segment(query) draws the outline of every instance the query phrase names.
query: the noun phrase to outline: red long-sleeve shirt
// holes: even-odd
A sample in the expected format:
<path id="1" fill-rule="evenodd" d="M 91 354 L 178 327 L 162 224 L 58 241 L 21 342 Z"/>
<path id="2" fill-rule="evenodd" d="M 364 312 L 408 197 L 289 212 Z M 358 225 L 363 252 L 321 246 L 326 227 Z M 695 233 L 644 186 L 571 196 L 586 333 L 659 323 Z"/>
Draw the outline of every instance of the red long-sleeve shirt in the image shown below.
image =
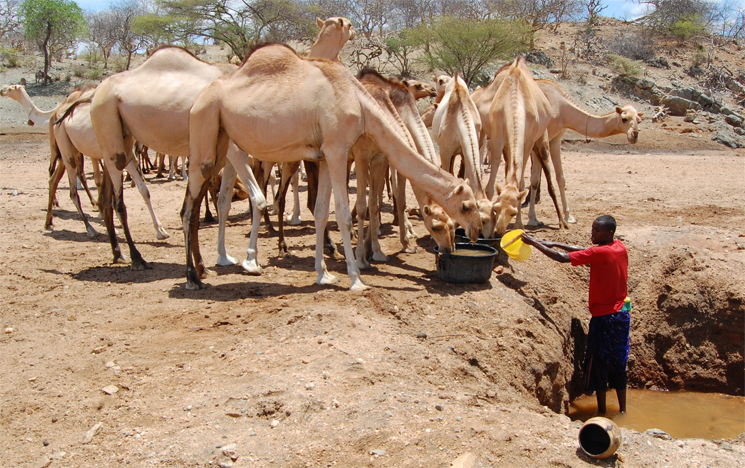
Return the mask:
<path id="1" fill-rule="evenodd" d="M 622 307 L 627 294 L 628 262 L 628 253 L 623 243 L 615 239 L 613 243 L 603 245 L 599 245 L 583 250 L 568 253 L 572 265 L 590 265 L 589 299 L 589 309 L 592 316 L 601 316 L 618 312 Z"/>

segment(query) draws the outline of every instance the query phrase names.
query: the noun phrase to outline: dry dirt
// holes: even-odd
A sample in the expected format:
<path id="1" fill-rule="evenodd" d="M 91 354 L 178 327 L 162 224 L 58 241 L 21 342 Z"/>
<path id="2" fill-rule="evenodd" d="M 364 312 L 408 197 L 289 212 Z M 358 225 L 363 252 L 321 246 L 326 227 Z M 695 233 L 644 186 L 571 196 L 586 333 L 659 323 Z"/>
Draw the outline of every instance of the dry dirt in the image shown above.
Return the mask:
<path id="1" fill-rule="evenodd" d="M 384 224 L 383 247 L 392 260 L 362 274 L 372 289 L 362 294 L 350 293 L 343 261 L 326 260 L 341 280 L 338 286 L 316 286 L 313 267 L 314 235 L 310 214 L 304 209 L 302 226 L 289 228 L 290 258 L 277 258 L 276 240 L 261 227 L 259 259 L 266 272 L 260 277 L 248 276 L 238 267 L 211 267 L 208 290 L 185 291 L 184 245 L 178 216 L 186 182 L 148 179 L 155 209 L 173 237 L 157 242 L 150 219 L 136 189 L 126 188 L 131 227 L 143 256 L 154 267 L 141 273 L 113 263 L 105 234 L 89 240 L 62 183 L 52 231 L 43 230 L 46 202 L 47 140 L 44 134 L 17 133 L 0 135 L 0 243 L 2 334 L 0 338 L 0 465 L 74 467 L 230 465 L 223 449 L 234 450 L 236 467 L 405 466 L 446 467 L 461 454 L 471 452 L 482 466 L 743 466 L 745 434 L 732 441 L 666 440 L 624 429 L 624 444 L 610 460 L 594 461 L 581 453 L 576 442 L 580 424 L 561 414 L 574 385 L 574 351 L 587 327 L 586 296 L 587 270 L 556 264 L 537 254 L 524 263 L 500 261 L 505 271 L 484 284 L 454 285 L 437 280 L 431 243 L 419 219 L 412 217 L 422 250 L 416 254 L 400 254 L 395 230 Z M 632 333 L 631 385 L 701 389 L 742 395 L 743 297 L 745 250 L 745 154 L 681 137 L 673 140 L 643 124 L 641 142 L 633 147 L 617 137 L 591 143 L 569 142 L 564 145 L 570 204 L 580 223 L 560 231 L 546 194 L 538 217 L 547 224 L 536 235 L 575 244 L 589 244 L 589 224 L 599 213 L 613 213 L 630 254 L 630 293 L 636 303 Z M 237 202 L 229 219 L 227 246 L 232 255 L 240 258 L 248 240 L 247 202 Z M 214 262 L 217 227 L 205 225 L 200 236 L 207 262 Z M 686 149 L 675 154 L 656 152 L 656 147 Z M 99 426 L 99 432 L 84 444 L 85 433 Z M 107 396 L 102 389 L 113 384 L 119 391 Z M 93 224 L 103 234 L 103 224 L 94 217 Z M 84 209 L 95 216 L 86 199 Z"/>

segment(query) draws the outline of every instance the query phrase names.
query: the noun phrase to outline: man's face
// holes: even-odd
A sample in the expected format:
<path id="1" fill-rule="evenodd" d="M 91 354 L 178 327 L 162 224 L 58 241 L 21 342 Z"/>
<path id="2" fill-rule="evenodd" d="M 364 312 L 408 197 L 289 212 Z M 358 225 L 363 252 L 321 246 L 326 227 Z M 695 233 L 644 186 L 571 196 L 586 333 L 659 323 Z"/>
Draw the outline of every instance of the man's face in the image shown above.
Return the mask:
<path id="1" fill-rule="evenodd" d="M 596 245 L 603 245 L 612 242 L 613 238 L 613 232 L 609 230 L 602 225 L 597 222 L 599 221 L 594 221 L 592 225 L 591 234 L 591 242 Z"/>

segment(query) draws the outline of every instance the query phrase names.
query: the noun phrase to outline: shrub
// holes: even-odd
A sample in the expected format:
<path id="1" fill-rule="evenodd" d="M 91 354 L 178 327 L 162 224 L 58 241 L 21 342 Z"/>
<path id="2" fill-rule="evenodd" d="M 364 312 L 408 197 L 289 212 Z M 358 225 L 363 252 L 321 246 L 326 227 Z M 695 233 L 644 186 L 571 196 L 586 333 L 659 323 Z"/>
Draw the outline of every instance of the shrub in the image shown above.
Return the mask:
<path id="1" fill-rule="evenodd" d="M 686 16 L 679 19 L 670 27 L 671 34 L 680 40 L 683 41 L 704 32 L 705 26 L 701 17 L 697 15 L 693 15 L 691 16 Z"/>
<path id="2" fill-rule="evenodd" d="M 643 62 L 633 60 L 616 54 L 608 54 L 606 57 L 610 63 L 611 68 L 615 69 L 621 76 L 635 77 L 641 74 L 643 67 Z"/>
<path id="3" fill-rule="evenodd" d="M 619 32 L 607 41 L 606 46 L 607 51 L 611 54 L 617 55 L 634 60 L 639 60 L 646 61 L 654 58 L 656 54 L 655 41 L 654 36 L 651 30 L 646 30 L 641 33 L 633 31 L 631 32 Z"/>
<path id="4" fill-rule="evenodd" d="M 0 60 L 2 60 L 7 68 L 15 68 L 20 66 L 20 62 L 19 57 L 18 50 L 12 47 L 0 47 Z"/>

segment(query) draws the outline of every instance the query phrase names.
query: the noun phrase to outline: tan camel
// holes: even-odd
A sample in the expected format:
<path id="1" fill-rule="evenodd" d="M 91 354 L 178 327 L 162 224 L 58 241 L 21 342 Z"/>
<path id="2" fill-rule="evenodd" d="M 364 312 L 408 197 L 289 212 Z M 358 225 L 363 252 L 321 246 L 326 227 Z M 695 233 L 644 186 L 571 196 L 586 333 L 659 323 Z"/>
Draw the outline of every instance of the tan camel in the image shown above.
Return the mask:
<path id="1" fill-rule="evenodd" d="M 281 44 L 270 44 L 255 49 L 236 73 L 213 81 L 200 94 L 191 110 L 190 121 L 191 170 L 183 211 L 183 218 L 187 258 L 187 289 L 204 288 L 201 278 L 205 271 L 199 248 L 197 211 L 209 177 L 225 163 L 221 150 L 231 138 L 239 147 L 259 160 L 287 162 L 309 159 L 319 163 L 319 182 L 315 211 L 317 284 L 330 284 L 339 280 L 327 271 L 323 255 L 323 234 L 328 220 L 331 191 L 333 187 L 336 218 L 342 234 L 348 274 L 351 280 L 351 290 L 361 290 L 367 287 L 361 280 L 351 243 L 351 217 L 347 195 L 347 159 L 349 150 L 362 134 L 368 134 L 388 157 L 392 166 L 407 177 L 417 179 L 421 187 L 464 227 L 470 238 L 475 241 L 481 226 L 471 188 L 425 160 L 410 148 L 405 139 L 405 127 L 378 104 L 348 70 L 339 64 L 324 60 L 300 58 L 291 48 Z"/>
<path id="2" fill-rule="evenodd" d="M 450 76 L 446 75 L 441 75 L 434 78 L 436 84 L 435 85 L 436 94 L 435 95 L 435 104 L 439 104 L 443 99 L 445 94 L 445 90 L 451 78 Z"/>
<path id="3" fill-rule="evenodd" d="M 333 17 L 325 20 L 317 19 L 317 24 L 321 29 L 314 43 L 307 54 L 308 58 L 321 58 L 340 63 L 339 53 L 344 45 L 355 37 L 356 33 L 348 19 L 341 17 Z M 286 193 L 291 180 L 294 188 L 294 201 L 293 214 L 289 221 L 292 226 L 300 224 L 299 194 L 297 188 L 298 181 L 297 172 L 300 165 L 299 162 L 281 164 L 281 176 L 279 189 L 276 194 L 274 211 L 278 214 L 278 248 L 281 256 L 287 254 L 287 247 L 284 235 L 284 224 L 287 220 L 284 216 Z M 237 261 L 227 254 L 224 243 L 224 229 L 225 223 L 221 217 L 218 238 L 218 265 L 223 266 L 234 265 Z M 308 175 L 308 208 L 313 211 L 317 186 L 317 170 L 309 160 L 304 163 L 311 166 Z M 256 166 L 265 177 L 269 177 L 274 163 L 267 160 Z M 324 244 L 331 255 L 336 256 L 335 246 L 326 233 Z M 227 207 L 219 211 L 219 215 L 224 212 L 226 221 L 229 208 L 229 199 L 224 199 Z M 265 218 L 267 227 L 270 231 L 275 231 L 267 214 Z M 256 263 L 249 272 L 255 273 L 262 271 Z M 268 181 L 265 179 L 260 181 L 264 192 Z M 225 178 L 226 189 L 230 187 L 230 180 Z M 254 224 L 257 231 L 259 224 Z"/>
<path id="4" fill-rule="evenodd" d="M 356 210 L 358 222 L 358 233 L 357 260 L 359 268 L 370 268 L 367 258 L 367 249 L 369 244 L 372 251 L 372 258 L 377 261 L 388 261 L 388 257 L 383 253 L 378 240 L 380 207 L 382 203 L 382 194 L 385 183 L 388 164 L 386 157 L 370 136 L 366 135 L 358 140 L 351 150 L 354 157 L 357 176 L 357 195 Z M 390 109 L 391 116 L 400 120 L 408 131 L 404 136 L 408 139 L 409 146 L 433 164 L 439 165 L 439 160 L 428 132 L 418 113 L 414 96 L 408 83 L 385 78 L 372 69 L 363 69 L 357 77 L 381 107 Z M 416 180 L 411 180 L 412 188 L 417 199 L 425 226 L 432 236 L 441 251 L 448 252 L 455 248 L 455 225 L 442 208 L 425 192 L 420 189 Z M 417 250 L 408 242 L 410 237 L 407 227 L 405 212 L 405 185 L 406 179 L 400 177 L 398 183 L 397 204 L 400 238 L 404 252 L 413 252 Z M 369 180 L 370 187 L 369 198 L 370 216 L 370 227 L 365 235 L 364 224 L 367 207 L 365 192 Z"/>
<path id="5" fill-rule="evenodd" d="M 616 107 L 615 111 L 598 117 L 580 108 L 557 83 L 547 80 L 535 80 L 551 105 L 551 120 L 548 126 L 548 135 L 551 159 L 556 173 L 565 221 L 576 224 L 575 216 L 571 215 L 567 204 L 565 190 L 565 178 L 561 161 L 560 142 L 567 128 L 586 136 L 600 138 L 617 134 L 626 134 L 629 143 L 636 143 L 639 134 L 638 125 L 644 113 L 638 113 L 633 106 Z M 472 97 L 477 105 L 482 121 L 488 122 L 491 102 L 504 77 L 509 64 L 498 70 L 493 81 L 486 87 L 474 91 Z M 531 172 L 531 185 L 540 180 L 540 166 L 535 160 Z M 492 176 L 496 176 L 498 167 L 492 167 Z M 537 220 L 531 219 L 528 225 L 537 225 Z M 531 191 L 531 204 L 535 200 Z M 482 138 L 486 135 L 482 133 Z"/>
<path id="6" fill-rule="evenodd" d="M 63 162 L 50 176 L 49 185 L 49 199 L 45 226 L 48 230 L 52 225 L 52 209 L 54 197 L 59 182 L 66 169 L 70 183 L 70 196 L 84 222 L 89 238 L 98 234 L 88 221 L 81 207 L 75 183 L 75 175 L 81 171 L 83 155 L 88 156 L 92 161 L 96 173 L 103 155 L 94 131 L 90 116 L 90 102 L 96 88 L 74 91 L 55 110 L 49 123 L 50 131 L 50 147 L 53 159 L 59 156 Z M 170 236 L 159 221 L 152 206 L 149 192 L 134 160 L 127 164 L 126 168 L 136 185 L 149 211 L 158 239 L 166 239 Z M 100 181 L 100 173 L 95 180 Z M 74 102 L 75 108 L 70 107 Z"/>
<path id="7" fill-rule="evenodd" d="M 51 116 L 55 109 L 48 111 L 43 111 L 37 108 L 30 98 L 26 91 L 24 86 L 20 85 L 5 85 L 0 90 L 0 96 L 8 97 L 17 101 L 22 107 L 28 116 L 28 124 L 32 126 L 35 125 L 48 125 Z"/>
<path id="8" fill-rule="evenodd" d="M 495 94 L 490 110 L 486 132 L 492 157 L 492 177 L 496 172 L 499 158 L 504 154 L 506 175 L 504 188 L 496 187 L 498 196 L 496 205 L 498 214 L 496 230 L 496 236 L 503 236 L 512 217 L 516 216 L 516 226 L 522 229 L 521 204 L 529 191 L 523 190 L 525 166 L 533 148 L 537 143 L 543 167 L 547 173 L 549 192 L 554 200 L 561 225 L 566 226 L 553 190 L 553 185 L 547 164 L 548 154 L 548 139 L 546 130 L 550 121 L 551 109 L 550 103 L 538 86 L 525 63 L 524 58 L 518 57 L 504 72 L 504 77 Z"/>
<path id="9" fill-rule="evenodd" d="M 484 238 L 492 238 L 496 227 L 497 213 L 495 204 L 485 195 L 479 158 L 479 135 L 481 131 L 481 120 L 475 104 L 469 94 L 467 86 L 464 80 L 456 74 L 453 78 L 449 79 L 445 87 L 445 93 L 433 117 L 432 128 L 433 136 L 439 147 L 442 167 L 453 174 L 454 155 L 462 154 L 466 178 L 474 192 L 477 202 L 483 227 L 482 234 Z"/>
<path id="10" fill-rule="evenodd" d="M 92 102 L 91 113 L 93 127 L 102 149 L 105 171 L 103 188 L 100 192 L 99 205 L 107 228 L 115 262 L 127 261 L 120 249 L 114 228 L 112 208 L 116 209 L 130 250 L 132 267 L 138 269 L 149 267 L 135 247 L 128 227 L 126 209 L 122 196 L 122 171 L 134 157 L 131 149 L 133 138 L 154 151 L 176 156 L 189 156 L 189 111 L 200 91 L 216 78 L 228 75 L 237 68 L 228 64 L 210 64 L 199 59 L 184 49 L 176 47 L 166 47 L 156 50 L 140 67 L 110 76 L 99 85 Z M 254 218 L 257 223 L 266 202 L 245 159 L 235 145 L 226 144 L 221 149 L 232 163 L 225 168 L 239 175 L 248 189 L 254 211 Z M 255 257 L 244 262 L 244 268 L 258 265 L 255 254 L 258 237 L 256 232 L 251 233 L 251 248 Z M 226 190 L 226 197 L 233 193 Z"/>
<path id="11" fill-rule="evenodd" d="M 567 205 L 565 190 L 566 182 L 561 161 L 561 140 L 566 130 L 570 129 L 588 137 L 601 138 L 618 134 L 626 134 L 628 141 L 633 144 L 637 142 L 639 133 L 638 126 L 644 113 L 638 113 L 633 106 L 616 107 L 614 111 L 600 116 L 589 113 L 577 105 L 571 98 L 557 83 L 547 80 L 535 80 L 550 103 L 552 111 L 551 118 L 548 128 L 548 135 L 551 158 L 556 175 L 565 220 L 570 223 L 577 223 L 576 218 L 571 214 Z M 531 186 L 535 185 L 535 180 L 540 180 L 540 167 L 534 163 L 531 175 Z M 534 196 L 531 192 L 531 203 Z"/>

